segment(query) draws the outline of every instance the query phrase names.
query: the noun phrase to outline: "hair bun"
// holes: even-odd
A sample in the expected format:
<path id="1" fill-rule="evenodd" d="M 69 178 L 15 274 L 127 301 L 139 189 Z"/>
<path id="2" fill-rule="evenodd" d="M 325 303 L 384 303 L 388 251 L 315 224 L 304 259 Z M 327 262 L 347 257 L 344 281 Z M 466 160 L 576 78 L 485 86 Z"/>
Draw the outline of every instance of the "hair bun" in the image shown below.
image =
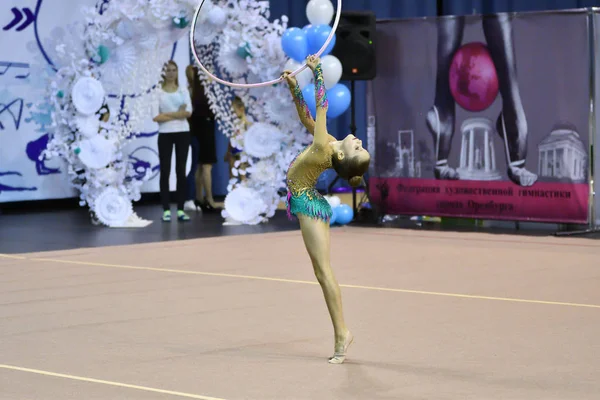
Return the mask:
<path id="1" fill-rule="evenodd" d="M 362 181 L 362 176 L 354 176 L 348 180 L 349 184 L 353 187 L 357 187 L 361 185 Z"/>

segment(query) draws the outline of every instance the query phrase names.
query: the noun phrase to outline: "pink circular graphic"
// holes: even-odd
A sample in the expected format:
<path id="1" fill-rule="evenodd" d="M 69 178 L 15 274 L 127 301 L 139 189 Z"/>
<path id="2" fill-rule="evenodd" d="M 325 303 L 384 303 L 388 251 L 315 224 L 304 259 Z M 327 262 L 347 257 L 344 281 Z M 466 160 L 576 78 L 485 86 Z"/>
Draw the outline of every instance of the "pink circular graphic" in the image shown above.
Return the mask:
<path id="1" fill-rule="evenodd" d="M 449 75 L 451 93 L 457 103 L 463 108 L 469 111 L 476 112 L 482 111 L 490 107 L 498 95 L 499 87 L 497 72 L 489 51 L 485 44 L 477 42 L 473 42 L 464 45 L 458 49 L 452 60 Z"/>

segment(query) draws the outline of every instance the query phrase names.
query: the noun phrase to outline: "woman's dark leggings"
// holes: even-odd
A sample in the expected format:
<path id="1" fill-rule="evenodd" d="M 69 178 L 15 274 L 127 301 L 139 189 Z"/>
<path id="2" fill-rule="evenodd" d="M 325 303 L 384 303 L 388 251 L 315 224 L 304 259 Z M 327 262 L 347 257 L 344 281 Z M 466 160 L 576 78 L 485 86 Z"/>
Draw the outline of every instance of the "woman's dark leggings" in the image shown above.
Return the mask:
<path id="1" fill-rule="evenodd" d="M 185 132 L 163 133 L 159 133 L 158 138 L 158 147 L 160 167 L 160 194 L 163 210 L 170 210 L 170 200 L 169 179 L 171 171 L 171 165 L 173 146 L 175 146 L 175 164 L 177 183 L 177 210 L 183 210 L 186 197 L 186 164 L 191 138 L 190 131 Z"/>

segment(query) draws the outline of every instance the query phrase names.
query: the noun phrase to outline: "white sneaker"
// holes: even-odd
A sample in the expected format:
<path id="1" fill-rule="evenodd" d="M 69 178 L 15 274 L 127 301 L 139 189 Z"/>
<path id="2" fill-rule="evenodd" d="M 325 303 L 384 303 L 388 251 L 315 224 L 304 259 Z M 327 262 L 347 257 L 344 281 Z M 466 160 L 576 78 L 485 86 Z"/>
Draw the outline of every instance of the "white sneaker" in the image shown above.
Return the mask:
<path id="1" fill-rule="evenodd" d="M 192 200 L 189 200 L 184 203 L 184 211 L 194 211 L 201 212 L 201 209 L 194 204 L 196 203 Z"/>

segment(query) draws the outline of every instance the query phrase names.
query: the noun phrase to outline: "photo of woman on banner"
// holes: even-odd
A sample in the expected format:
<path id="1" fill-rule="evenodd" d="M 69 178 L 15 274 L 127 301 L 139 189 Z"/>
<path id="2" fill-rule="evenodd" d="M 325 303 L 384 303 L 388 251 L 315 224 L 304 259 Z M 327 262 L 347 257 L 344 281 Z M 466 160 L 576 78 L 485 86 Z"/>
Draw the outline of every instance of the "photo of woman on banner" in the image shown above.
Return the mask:
<path id="1" fill-rule="evenodd" d="M 461 48 L 465 25 L 465 17 L 445 18 L 438 21 L 437 72 L 434 104 L 427 114 L 427 125 L 434 139 L 436 161 L 434 172 L 436 179 L 455 180 L 460 179 L 459 172 L 448 165 L 448 159 L 451 149 L 452 139 L 455 131 L 456 103 L 471 111 L 482 111 L 490 106 L 499 92 L 502 99 L 502 110 L 496 121 L 496 130 L 503 141 L 508 165 L 508 177 L 516 184 L 522 186 L 532 186 L 539 177 L 525 168 L 527 153 L 527 140 L 528 132 L 527 121 L 519 90 L 516 68 L 516 61 L 511 22 L 509 15 L 504 13 L 481 17 L 483 29 L 487 44 L 487 48 L 476 43 L 466 45 Z M 494 79 L 485 84 L 498 87 L 481 88 L 488 93 L 489 99 L 481 99 L 481 93 L 471 93 L 471 76 L 454 78 L 451 72 L 457 52 L 470 53 L 463 56 L 468 60 L 472 57 L 480 57 L 478 47 L 490 55 L 495 70 Z M 466 104 L 457 100 L 457 89 L 465 96 L 471 96 L 480 103 Z M 461 68 L 467 69 L 472 67 L 467 61 L 458 67 L 458 76 L 462 73 Z"/>

